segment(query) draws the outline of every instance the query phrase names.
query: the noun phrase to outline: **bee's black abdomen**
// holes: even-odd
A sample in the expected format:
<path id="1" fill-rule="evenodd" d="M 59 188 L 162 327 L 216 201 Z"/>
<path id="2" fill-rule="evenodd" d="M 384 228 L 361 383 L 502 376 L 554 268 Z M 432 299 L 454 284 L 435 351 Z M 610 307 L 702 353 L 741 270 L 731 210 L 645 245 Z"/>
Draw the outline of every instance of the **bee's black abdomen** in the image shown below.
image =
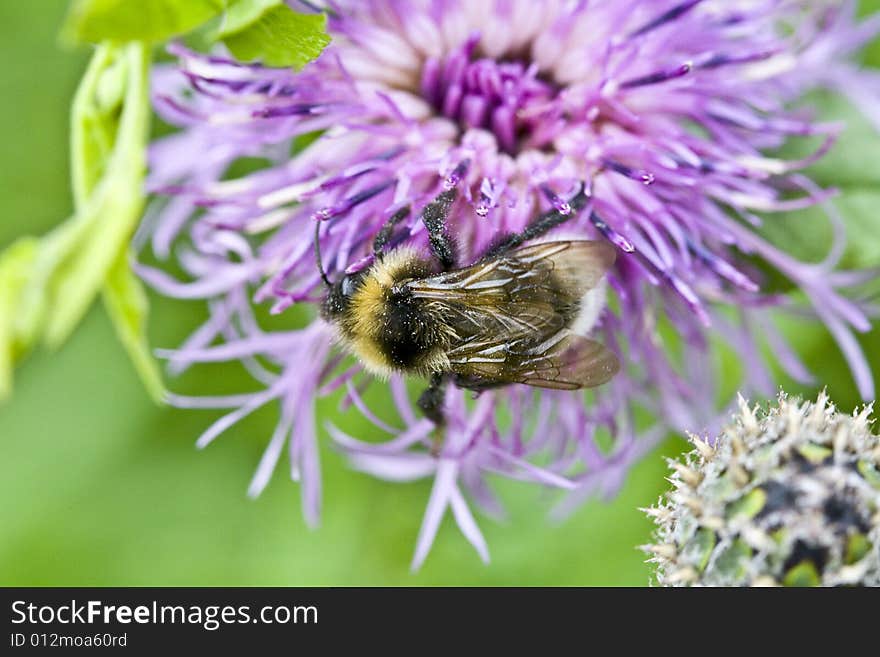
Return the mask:
<path id="1" fill-rule="evenodd" d="M 397 368 L 403 369 L 418 368 L 427 356 L 437 345 L 436 322 L 426 315 L 421 301 L 412 298 L 405 289 L 403 291 L 391 293 L 382 320 L 382 328 L 379 340 L 381 346 Z"/>

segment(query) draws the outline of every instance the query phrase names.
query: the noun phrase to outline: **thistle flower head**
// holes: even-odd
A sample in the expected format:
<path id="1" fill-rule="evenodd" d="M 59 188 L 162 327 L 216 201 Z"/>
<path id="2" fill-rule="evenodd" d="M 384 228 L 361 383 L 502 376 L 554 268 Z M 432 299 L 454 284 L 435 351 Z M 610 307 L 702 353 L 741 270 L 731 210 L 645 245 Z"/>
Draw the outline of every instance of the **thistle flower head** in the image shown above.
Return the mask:
<path id="1" fill-rule="evenodd" d="M 146 265 L 139 270 L 146 281 L 172 297 L 207 300 L 211 318 L 169 359 L 173 373 L 199 362 L 239 359 L 253 374 L 261 389 L 251 394 L 204 399 L 172 398 L 179 405 L 232 409 L 201 436 L 202 446 L 256 408 L 277 400 L 281 419 L 250 490 L 259 493 L 287 443 L 295 477 L 303 479 L 305 517 L 315 523 L 320 505 L 314 399 L 345 388 L 344 406 L 355 405 L 389 441 L 362 441 L 328 425 L 336 445 L 362 470 L 395 482 L 433 476 L 435 483 L 417 547 L 416 565 L 424 558 L 446 507 L 482 556 L 488 553 L 466 500 L 499 514 L 485 476 L 497 474 L 570 490 L 557 510 L 563 512 L 594 493 L 611 494 L 622 482 L 628 466 L 671 429 L 713 426 L 719 389 L 709 346 L 713 334 L 727 341 L 744 362 L 743 391 L 772 393 L 772 377 L 760 354 L 760 339 L 767 339 L 788 371 L 803 381 L 810 377 L 774 327 L 772 311 L 792 310 L 784 299 L 761 293 L 761 261 L 793 280 L 839 342 L 864 395 L 872 396 L 871 375 L 851 331 L 867 329 L 868 317 L 840 291 L 865 281 L 863 273 L 831 273 L 840 255 L 841 232 L 826 262 L 802 264 L 757 236 L 757 215 L 821 204 L 836 221 L 828 190 L 819 189 L 800 171 L 827 152 L 841 126 L 815 122 L 790 106 L 807 89 L 826 85 L 880 99 L 880 86 L 846 58 L 875 32 L 878 21 L 856 24 L 852 7 L 813 2 L 626 1 L 332 2 L 328 27 L 334 40 L 321 57 L 298 72 L 248 65 L 171 46 L 177 63 L 155 70 L 155 107 L 162 117 L 182 130 L 153 144 L 150 189 L 164 197 L 147 216 L 139 236 L 162 259 L 174 254 L 190 278 L 182 282 Z M 446 394 L 447 425 L 438 456 L 431 454 L 433 425 L 415 412 L 401 379 L 387 384 L 400 418 L 390 423 L 375 417 L 360 395 L 374 381 L 331 347 L 331 329 L 318 319 L 304 329 L 268 330 L 254 318 L 255 304 L 282 315 L 294 304 L 319 304 L 324 290 L 312 249 L 315 222 L 319 222 L 319 246 L 331 280 L 370 265 L 372 240 L 392 216 L 399 216 L 392 243 L 428 252 L 428 237 L 419 212 L 442 191 L 458 191 L 447 223 L 465 265 L 477 259 L 499 235 L 520 231 L 537 213 L 554 209 L 571 217 L 555 234 L 608 241 L 620 251 L 609 281 L 609 303 L 593 330 L 594 337 L 617 352 L 626 370 L 596 393 L 541 392 L 517 386 L 484 393 L 474 402 L 456 388 Z M 802 162 L 777 159 L 771 153 L 791 139 L 817 139 L 816 154 Z M 264 165 L 252 174 L 231 175 L 230 166 L 242 158 L 260 158 Z M 586 207 L 574 212 L 568 201 L 582 184 L 588 195 Z M 656 421 L 635 431 L 638 410 Z M 603 432 L 615 436 L 612 449 L 599 449 Z M 680 338 L 660 338 L 661 323 Z"/>
<path id="2" fill-rule="evenodd" d="M 657 579 L 661 585 L 707 585 L 712 586 L 761 585 L 814 586 L 857 585 L 880 586 L 880 438 L 871 432 L 868 422 L 871 407 L 851 416 L 838 413 L 823 392 L 814 404 L 779 395 L 778 404 L 765 413 L 751 408 L 741 399 L 740 413 L 711 445 L 694 437 L 697 447 L 680 461 L 671 461 L 673 490 L 657 507 L 647 510 L 657 521 L 657 544 L 643 547 L 657 564 Z"/>

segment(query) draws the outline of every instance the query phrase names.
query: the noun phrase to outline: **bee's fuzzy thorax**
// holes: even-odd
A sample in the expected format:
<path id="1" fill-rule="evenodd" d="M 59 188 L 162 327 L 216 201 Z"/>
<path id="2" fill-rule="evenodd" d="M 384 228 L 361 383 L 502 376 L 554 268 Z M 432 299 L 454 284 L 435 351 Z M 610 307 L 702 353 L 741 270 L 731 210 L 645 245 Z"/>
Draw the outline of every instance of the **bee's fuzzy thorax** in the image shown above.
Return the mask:
<path id="1" fill-rule="evenodd" d="M 429 264 L 419 252 L 414 249 L 403 247 L 392 251 L 383 258 L 374 262 L 365 276 L 362 284 L 352 296 L 351 303 L 351 317 L 354 333 L 375 334 L 379 328 L 379 321 L 392 290 L 395 285 L 409 278 L 424 276 L 430 269 Z"/>
<path id="2" fill-rule="evenodd" d="M 405 279 L 426 276 L 433 268 L 422 252 L 417 249 L 405 246 L 396 248 L 388 253 L 381 259 L 375 260 L 370 269 L 370 275 L 382 285 L 390 288 L 395 284 Z"/>

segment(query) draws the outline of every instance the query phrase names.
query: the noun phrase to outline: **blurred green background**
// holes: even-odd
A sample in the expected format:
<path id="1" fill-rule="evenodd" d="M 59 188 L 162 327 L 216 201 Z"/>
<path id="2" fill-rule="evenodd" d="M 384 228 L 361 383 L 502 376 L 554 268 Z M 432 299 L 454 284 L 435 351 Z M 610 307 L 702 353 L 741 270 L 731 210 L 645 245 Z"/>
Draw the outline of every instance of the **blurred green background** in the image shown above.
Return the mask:
<path id="1" fill-rule="evenodd" d="M 37 352 L 19 369 L 13 398 L 0 411 L 0 585 L 645 585 L 650 572 L 636 546 L 649 541 L 651 526 L 636 507 L 652 504 L 666 487 L 664 455 L 676 455 L 686 443 L 672 438 L 634 468 L 621 494 L 611 502 L 592 501 L 560 526 L 545 520 L 546 500 L 530 486 L 499 482 L 498 489 L 510 512 L 506 522 L 478 517 L 490 546 L 493 562 L 485 567 L 448 517 L 444 522 L 433 550 L 421 572 L 411 576 L 408 568 L 431 483 L 388 484 L 348 470 L 339 455 L 323 444 L 324 508 L 321 528 L 309 531 L 300 518 L 299 492 L 281 467 L 264 494 L 254 502 L 245 498 L 246 487 L 274 425 L 274 408 L 234 427 L 203 452 L 196 451 L 193 441 L 217 413 L 159 408 L 149 402 L 101 307 L 96 305 L 70 342 L 56 354 Z M 0 61 L 5 62 L 0 105 L 0 168 L 0 249 L 22 233 L 41 234 L 69 214 L 67 116 L 69 103 L 88 53 L 59 49 L 56 36 L 66 5 L 65 0 L 42 0 L 32 3 L 0 2 Z M 825 184 L 846 168 L 842 208 L 853 213 L 854 227 L 878 235 L 880 200 L 880 140 L 875 136 L 844 140 L 834 161 L 815 174 Z M 852 409 L 859 400 L 837 349 L 821 328 L 807 323 L 788 327 L 796 345 L 840 406 Z M 199 305 L 176 303 L 152 296 L 151 344 L 166 347 L 175 345 L 204 319 Z M 252 385 L 236 366 L 191 373 L 171 386 L 178 392 L 216 391 L 218 374 L 224 390 L 247 390 Z M 860 338 L 880 379 L 880 331 Z M 880 253 L 857 236 L 861 257 L 880 265 Z M 787 385 L 790 390 L 813 396 L 815 389 Z M 875 43 L 868 57 L 880 64 L 880 50 Z M 323 406 L 324 417 L 336 407 Z"/>

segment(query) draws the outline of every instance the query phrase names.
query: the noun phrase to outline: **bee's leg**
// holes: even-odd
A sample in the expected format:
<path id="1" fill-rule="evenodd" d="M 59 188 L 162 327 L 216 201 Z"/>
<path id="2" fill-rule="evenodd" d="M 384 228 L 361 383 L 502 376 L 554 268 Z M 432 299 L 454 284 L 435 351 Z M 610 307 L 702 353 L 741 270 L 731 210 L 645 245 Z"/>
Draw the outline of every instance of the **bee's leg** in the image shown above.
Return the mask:
<path id="1" fill-rule="evenodd" d="M 429 234 L 430 244 L 433 253 L 440 263 L 443 270 L 447 271 L 455 265 L 456 256 L 454 242 L 447 232 L 446 223 L 451 207 L 456 197 L 456 191 L 454 188 L 445 191 L 440 194 L 423 209 L 421 218 Z"/>
<path id="2" fill-rule="evenodd" d="M 420 396 L 417 402 L 419 408 L 425 417 L 435 423 L 436 425 L 441 426 L 446 422 L 443 413 L 443 407 L 445 396 L 446 381 L 443 375 L 435 373 L 431 377 L 429 386 Z"/>
<path id="3" fill-rule="evenodd" d="M 568 202 L 567 212 L 557 209 L 549 211 L 536 218 L 533 222 L 526 226 L 522 232 L 504 237 L 490 248 L 483 257 L 488 258 L 496 257 L 516 248 L 525 242 L 539 237 L 572 218 L 587 204 L 588 196 L 585 190 L 585 186 L 582 182 L 578 191 Z"/>
<path id="4" fill-rule="evenodd" d="M 433 456 L 438 456 L 442 448 L 443 440 L 442 428 L 445 423 L 445 418 L 443 412 L 443 405 L 445 397 L 446 379 L 442 374 L 436 374 L 431 375 L 430 385 L 420 396 L 417 403 L 420 409 L 427 419 L 431 420 L 435 425 L 435 432 L 431 450 Z"/>
<path id="5" fill-rule="evenodd" d="M 410 206 L 405 206 L 397 211 L 388 219 L 374 238 L 372 249 L 374 257 L 378 260 L 381 260 L 390 241 L 394 232 L 395 227 L 410 214 Z"/>

